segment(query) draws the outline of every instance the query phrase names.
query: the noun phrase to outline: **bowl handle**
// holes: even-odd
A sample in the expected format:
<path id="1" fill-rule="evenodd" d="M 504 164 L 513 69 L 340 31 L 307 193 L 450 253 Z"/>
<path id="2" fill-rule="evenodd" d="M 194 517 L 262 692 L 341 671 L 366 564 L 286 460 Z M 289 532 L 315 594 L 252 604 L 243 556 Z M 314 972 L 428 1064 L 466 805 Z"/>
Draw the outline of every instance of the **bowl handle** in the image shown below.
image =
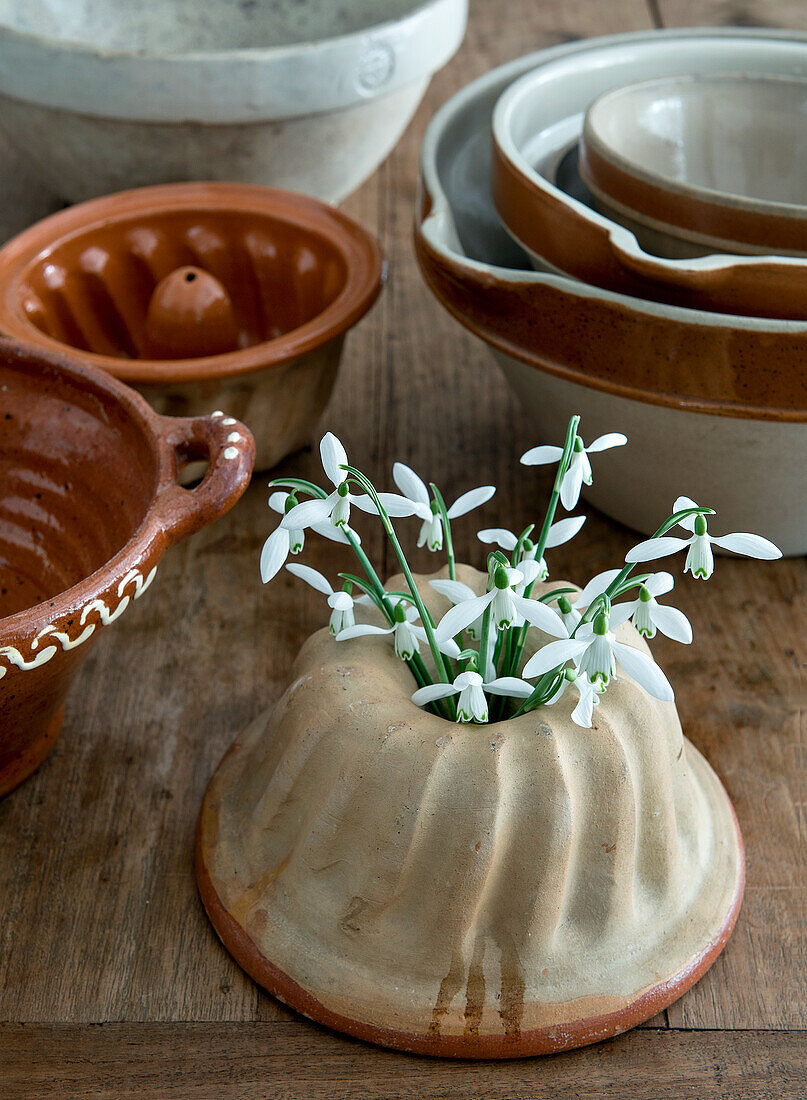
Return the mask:
<path id="1" fill-rule="evenodd" d="M 158 417 L 158 433 L 173 456 L 172 471 L 158 492 L 159 520 L 171 543 L 175 543 L 199 530 L 229 510 L 245 491 L 249 483 L 255 459 L 255 446 L 251 432 L 237 420 L 219 411 L 208 416 L 188 418 Z M 201 482 L 193 488 L 186 488 L 178 483 L 179 472 L 190 461 L 208 459 L 209 465 Z"/>

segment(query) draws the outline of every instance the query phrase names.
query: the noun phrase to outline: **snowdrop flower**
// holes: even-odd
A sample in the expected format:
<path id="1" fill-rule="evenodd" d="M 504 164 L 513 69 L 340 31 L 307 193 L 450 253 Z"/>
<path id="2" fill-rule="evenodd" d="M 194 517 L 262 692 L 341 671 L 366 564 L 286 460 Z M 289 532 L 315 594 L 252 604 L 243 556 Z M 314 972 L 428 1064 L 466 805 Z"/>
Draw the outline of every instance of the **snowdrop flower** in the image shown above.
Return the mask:
<path id="1" fill-rule="evenodd" d="M 260 561 L 260 570 L 263 583 L 270 581 L 279 571 L 285 563 L 290 553 L 294 555 L 299 554 L 305 546 L 305 530 L 300 528 L 290 529 L 281 525 L 268 537 L 263 546 Z M 294 495 L 283 492 L 275 492 L 269 496 L 269 504 L 272 509 L 282 515 L 287 514 L 297 503 Z M 341 529 L 335 528 L 329 523 L 312 525 L 312 529 L 317 533 L 334 541 L 346 543 L 349 541 Z"/>
<path id="2" fill-rule="evenodd" d="M 442 550 L 444 533 L 442 516 L 436 501 L 431 500 L 430 493 L 422 479 L 406 465 L 397 461 L 393 467 L 393 479 L 411 506 L 410 514 L 416 515 L 423 521 L 417 543 L 418 547 L 427 546 L 430 551 Z M 496 491 L 494 486 L 481 486 L 462 495 L 447 509 L 447 515 L 450 520 L 460 517 L 488 501 Z"/>
<path id="3" fill-rule="evenodd" d="M 349 491 L 347 483 L 348 473 L 340 467 L 348 464 L 346 452 L 340 441 L 330 431 L 321 440 L 320 451 L 324 472 L 334 486 L 334 491 L 326 498 L 316 498 L 302 502 L 285 515 L 281 525 L 286 528 L 301 530 L 328 522 L 338 528 L 348 528 L 351 504 L 370 514 L 378 514 L 375 504 L 368 495 L 354 495 Z M 409 516 L 414 510 L 409 501 L 394 494 L 379 493 L 379 498 L 390 516 Z"/>
<path id="4" fill-rule="evenodd" d="M 459 581 L 447 579 L 429 580 L 429 585 L 441 594 L 445 596 L 455 605 L 465 601 L 476 599 L 478 595 L 466 584 Z M 465 627 L 471 639 L 478 642 L 481 638 L 481 623 L 482 613 L 480 612 L 479 617 Z"/>
<path id="5" fill-rule="evenodd" d="M 288 571 L 301 579 L 315 589 L 328 597 L 327 601 L 331 611 L 329 626 L 330 633 L 337 636 L 343 631 L 355 626 L 354 609 L 355 604 L 366 604 L 371 601 L 366 595 L 355 599 L 346 591 L 335 591 L 325 577 L 315 569 L 301 564 L 292 563 L 286 566 Z"/>
<path id="6" fill-rule="evenodd" d="M 605 686 L 615 676 L 617 661 L 630 676 L 650 694 L 664 702 L 674 699 L 672 688 L 661 670 L 651 658 L 628 645 L 616 640 L 609 626 L 608 616 L 602 612 L 596 615 L 593 623 L 584 623 L 573 638 L 550 643 L 538 650 L 527 662 L 523 670 L 524 677 L 534 678 L 571 661 L 575 662 L 580 672 L 593 682 L 598 680 Z"/>
<path id="7" fill-rule="evenodd" d="M 602 572 L 591 579 L 575 599 L 571 599 L 567 596 L 561 596 L 557 601 L 560 618 L 570 635 L 581 619 L 582 612 L 586 610 L 597 596 L 602 595 L 619 574 L 620 569 L 613 569 Z"/>
<path id="8" fill-rule="evenodd" d="M 628 552 L 625 560 L 630 563 L 650 561 L 670 555 L 684 548 L 688 549 L 684 572 L 690 572 L 693 577 L 708 580 L 712 575 L 714 568 L 712 545 L 749 557 L 767 560 L 779 559 L 783 554 L 772 542 L 758 535 L 749 533 L 734 533 L 717 537 L 708 534 L 706 517 L 701 514 L 681 520 L 679 525 L 693 532 L 690 538 L 686 539 L 674 536 L 664 536 L 643 541 Z M 698 508 L 697 504 L 688 497 L 679 497 L 672 508 L 674 512 L 689 508 Z"/>
<path id="9" fill-rule="evenodd" d="M 565 519 L 551 525 L 546 542 L 546 549 L 557 547 L 571 540 L 579 531 L 585 522 L 586 516 L 578 516 Z M 510 553 L 515 550 L 518 543 L 518 537 L 510 530 L 494 528 L 481 530 L 477 534 L 478 539 L 485 544 L 494 544 Z M 537 547 L 531 540 L 525 539 L 522 545 L 523 550 L 521 561 L 535 560 Z M 538 579 L 545 580 L 549 574 L 545 559 L 541 558 Z"/>
<path id="10" fill-rule="evenodd" d="M 435 632 L 438 642 L 454 636 L 476 622 L 490 605 L 492 612 L 492 620 L 494 628 L 502 630 L 523 619 L 554 637 L 563 637 L 565 631 L 558 615 L 545 605 L 517 593 L 516 588 L 525 581 L 525 573 L 499 564 L 495 570 L 493 587 L 485 594 L 460 601 L 443 616 Z"/>
<path id="11" fill-rule="evenodd" d="M 593 721 L 593 710 L 595 706 L 599 705 L 600 697 L 605 691 L 605 685 L 598 681 L 591 682 L 586 675 L 581 675 L 577 669 L 566 669 L 556 692 L 552 698 L 548 700 L 545 705 L 553 705 L 562 697 L 569 686 L 573 685 L 578 693 L 578 701 L 571 713 L 572 720 L 578 725 L 584 728 L 591 728 Z"/>
<path id="12" fill-rule="evenodd" d="M 588 455 L 627 444 L 627 437 L 620 433 L 609 433 L 597 438 L 587 448 L 578 434 L 575 439 L 571 461 L 561 483 L 560 498 L 565 509 L 570 510 L 575 507 L 579 499 L 582 484 L 592 485 L 592 470 Z M 527 465 L 542 465 L 559 461 L 563 454 L 563 448 L 555 446 L 537 446 L 527 451 L 521 458 L 521 463 Z"/>
<path id="13" fill-rule="evenodd" d="M 656 596 L 669 592 L 674 586 L 673 576 L 665 571 L 650 576 L 641 587 L 637 598 L 626 603 L 618 604 L 612 607 L 610 619 L 611 627 L 615 629 L 630 618 L 640 634 L 647 638 L 653 638 L 658 630 L 671 639 L 687 644 L 692 642 L 692 628 L 686 616 L 678 609 L 658 604 Z"/>
<path id="14" fill-rule="evenodd" d="M 485 693 L 521 698 L 528 698 L 532 693 L 532 685 L 516 677 L 502 677 L 485 684 L 479 672 L 467 671 L 458 675 L 452 684 L 434 684 L 418 689 L 411 697 L 413 702 L 420 706 L 451 695 L 459 694 L 457 705 L 457 722 L 473 722 L 484 723 L 488 721 L 488 706 Z"/>
<path id="15" fill-rule="evenodd" d="M 406 662 L 420 651 L 420 643 L 427 643 L 427 636 L 423 627 L 414 625 L 414 620 L 418 618 L 419 612 L 414 605 L 405 606 L 404 601 L 398 601 L 393 610 L 395 624 L 387 628 L 366 624 L 354 625 L 342 630 L 336 640 L 341 641 L 363 636 L 378 635 L 393 635 L 395 654 Z M 453 639 L 448 639 L 439 646 L 442 652 L 456 660 L 460 654 L 459 648 Z"/>

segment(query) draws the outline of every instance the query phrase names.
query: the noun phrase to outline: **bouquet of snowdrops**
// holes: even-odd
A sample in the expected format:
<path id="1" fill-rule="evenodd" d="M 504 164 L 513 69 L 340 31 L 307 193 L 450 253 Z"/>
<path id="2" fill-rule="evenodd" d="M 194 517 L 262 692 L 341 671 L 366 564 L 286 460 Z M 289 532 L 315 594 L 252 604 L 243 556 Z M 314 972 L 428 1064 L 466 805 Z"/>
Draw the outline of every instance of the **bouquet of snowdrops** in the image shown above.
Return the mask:
<path id="1" fill-rule="evenodd" d="M 303 564 L 291 563 L 285 568 L 326 596 L 331 610 L 330 629 L 337 642 L 366 635 L 388 635 L 396 655 L 410 667 L 416 686 L 412 701 L 452 721 L 481 723 L 519 715 L 557 701 L 566 690 L 574 689 L 577 699 L 571 718 L 581 726 L 591 727 L 595 705 L 622 669 L 656 699 L 672 701 L 674 691 L 653 658 L 616 639 L 614 630 L 629 619 L 646 639 L 659 632 L 686 645 L 693 639 L 690 623 L 681 611 L 656 599 L 674 588 L 670 572 L 636 572 L 637 565 L 687 550 L 684 571 L 707 581 L 714 571 L 712 544 L 751 557 L 770 559 L 782 556 L 777 547 L 760 536 L 743 532 L 715 537 L 708 532 L 706 517 L 714 511 L 682 496 L 652 537 L 631 548 L 623 565 L 594 576 L 582 590 L 560 585 L 534 595 L 534 585 L 550 576 L 544 553 L 572 539 L 582 527 L 585 516 L 555 519 L 559 505 L 571 512 L 577 505 L 583 483 L 592 484 L 591 455 L 627 443 L 626 436 L 611 432 L 586 446 L 578 432 L 580 417 L 570 418 L 563 446 L 535 446 L 521 457 L 524 465 L 558 464 L 544 520 L 518 533 L 499 528 L 481 530 L 478 539 L 497 548 L 487 555 L 487 589 L 481 596 L 457 579 L 450 521 L 486 503 L 496 492 L 492 485 L 465 492 L 449 508 L 435 483 L 426 484 L 408 466 L 396 461 L 392 477 L 400 493 L 379 492 L 363 472 L 349 464 L 343 445 L 328 432 L 319 444 L 324 472 L 333 487 L 326 490 L 304 479 L 281 479 L 271 482 L 270 506 L 284 517 L 263 546 L 260 572 L 265 583 L 304 548 L 307 531 L 353 546 L 362 574 L 340 573 L 337 589 L 321 573 Z M 418 588 L 391 520 L 414 516 L 421 522 L 418 544 L 436 553 L 445 550 L 449 577 L 428 582 L 453 604 L 438 622 L 431 617 Z M 387 591 L 366 555 L 351 521 L 353 508 L 380 518 L 408 586 L 402 591 Z M 386 625 L 355 624 L 354 604 L 374 604 Z M 525 659 L 524 648 L 530 624 L 551 638 Z M 423 659 L 424 649 L 432 655 L 428 665 Z"/>

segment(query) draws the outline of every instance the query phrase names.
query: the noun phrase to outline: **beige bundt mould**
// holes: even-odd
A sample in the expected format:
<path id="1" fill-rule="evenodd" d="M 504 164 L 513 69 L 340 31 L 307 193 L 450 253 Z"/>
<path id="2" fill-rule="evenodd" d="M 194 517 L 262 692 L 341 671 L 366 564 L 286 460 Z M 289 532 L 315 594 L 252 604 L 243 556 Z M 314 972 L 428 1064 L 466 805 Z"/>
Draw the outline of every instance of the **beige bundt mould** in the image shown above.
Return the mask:
<path id="1" fill-rule="evenodd" d="M 452 724 L 411 704 L 412 677 L 385 638 L 370 637 L 337 644 L 323 629 L 308 639 L 295 665 L 293 682 L 275 707 L 252 724 L 226 755 L 209 785 L 198 822 L 197 869 L 203 901 L 220 937 L 239 963 L 270 992 L 315 1020 L 360 1037 L 407 1050 L 451 1056 L 504 1057 L 559 1050 L 608 1037 L 648 1018 L 678 997 L 708 968 L 730 935 L 741 901 L 744 867 L 742 843 L 730 801 L 710 766 L 683 736 L 674 704 L 657 702 L 625 675 L 607 689 L 588 730 L 570 721 L 574 692 L 525 716 L 486 726 Z M 419 577 L 419 586 L 436 615 L 449 606 Z M 628 624 L 618 631 L 621 640 L 645 650 L 643 639 Z M 484 575 L 461 566 L 459 577 L 482 592 Z M 533 631 L 528 654 L 541 638 Z"/>

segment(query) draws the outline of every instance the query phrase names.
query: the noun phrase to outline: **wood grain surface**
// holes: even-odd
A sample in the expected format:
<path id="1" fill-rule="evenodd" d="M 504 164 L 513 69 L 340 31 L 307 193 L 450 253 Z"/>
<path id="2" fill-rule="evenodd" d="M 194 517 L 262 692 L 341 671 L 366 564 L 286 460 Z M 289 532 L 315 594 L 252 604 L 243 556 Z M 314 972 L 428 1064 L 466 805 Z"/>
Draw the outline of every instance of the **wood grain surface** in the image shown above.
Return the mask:
<path id="1" fill-rule="evenodd" d="M 709 586 L 681 580 L 677 600 L 696 628 L 691 649 L 660 641 L 655 652 L 674 684 L 684 729 L 723 778 L 736 807 L 747 845 L 748 886 L 736 933 L 715 967 L 688 995 L 644 1029 L 579 1053 L 509 1064 L 451 1064 L 390 1053 L 329 1034 L 258 991 L 220 947 L 197 898 L 192 860 L 194 822 L 203 790 L 219 758 L 241 727 L 282 692 L 296 651 L 308 634 L 326 622 L 321 598 L 286 574 L 263 589 L 257 566 L 262 541 L 274 525 L 262 477 L 229 516 L 168 554 L 148 595 L 103 635 L 70 697 L 64 730 L 50 759 L 22 788 L 0 803 L 0 1097 L 38 1097 L 435 1097 L 796 1098 L 807 1094 L 807 991 L 805 987 L 804 712 L 807 701 L 807 567 L 802 559 L 768 564 L 721 559 Z M 807 27 L 807 5 L 791 2 L 727 3 L 627 0 L 472 0 L 469 33 L 460 53 L 435 80 L 397 151 L 345 207 L 379 236 L 390 258 L 390 281 L 377 306 L 349 337 L 337 391 L 322 423 L 343 439 L 351 459 L 388 488 L 392 461 L 399 457 L 454 496 L 485 479 L 499 485 L 498 496 L 475 517 L 456 525 L 457 556 L 478 565 L 483 556 L 473 533 L 482 524 L 526 525 L 545 496 L 547 475 L 518 467 L 517 456 L 538 440 L 486 349 L 448 316 L 425 289 L 414 261 L 411 238 L 420 139 L 432 112 L 454 91 L 501 61 L 559 41 L 668 23 L 761 22 Z M 632 533 L 595 513 L 571 547 L 553 551 L 553 573 L 579 579 L 621 562 Z M 289 458 L 281 470 L 317 478 L 319 461 L 310 450 Z M 334 573 L 329 547 L 312 543 L 306 561 Z M 366 548 L 382 567 L 389 565 L 375 529 L 367 525 Z"/>

